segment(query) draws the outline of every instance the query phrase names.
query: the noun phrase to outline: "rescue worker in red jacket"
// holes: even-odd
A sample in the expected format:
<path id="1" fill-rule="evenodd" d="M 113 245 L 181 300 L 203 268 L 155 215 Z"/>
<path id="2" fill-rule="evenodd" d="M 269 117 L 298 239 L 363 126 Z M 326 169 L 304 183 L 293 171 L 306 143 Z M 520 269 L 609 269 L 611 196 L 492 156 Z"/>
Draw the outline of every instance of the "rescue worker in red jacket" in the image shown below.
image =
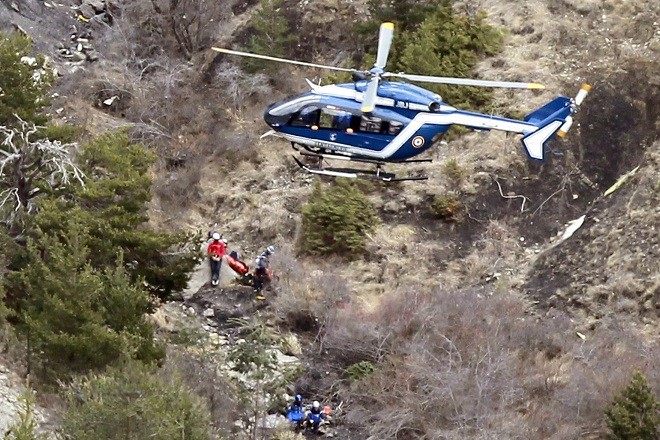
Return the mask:
<path id="1" fill-rule="evenodd" d="M 221 238 L 220 234 L 215 231 L 212 235 L 212 240 L 207 249 L 207 255 L 208 253 L 211 269 L 211 284 L 216 287 L 219 283 L 219 279 L 222 259 L 226 253 L 226 247 L 227 241 Z"/>

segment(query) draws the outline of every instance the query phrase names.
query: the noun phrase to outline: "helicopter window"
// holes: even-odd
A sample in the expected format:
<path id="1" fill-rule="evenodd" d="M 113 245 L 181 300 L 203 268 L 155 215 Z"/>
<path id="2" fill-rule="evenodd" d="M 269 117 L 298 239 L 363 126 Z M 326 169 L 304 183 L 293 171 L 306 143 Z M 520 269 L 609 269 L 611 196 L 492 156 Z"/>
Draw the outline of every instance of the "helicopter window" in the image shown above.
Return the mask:
<path id="1" fill-rule="evenodd" d="M 381 118 L 365 116 L 363 115 L 360 122 L 360 131 L 365 132 L 380 133 L 382 122 Z"/>
<path id="2" fill-rule="evenodd" d="M 403 126 L 404 125 L 400 122 L 396 121 L 390 121 L 389 123 L 388 134 L 391 135 L 397 135 L 401 130 Z"/>
<path id="3" fill-rule="evenodd" d="M 309 106 L 304 108 L 292 118 L 291 126 L 306 127 L 310 127 L 318 123 L 320 110 L 317 106 Z"/>
<path id="4" fill-rule="evenodd" d="M 320 120 L 319 124 L 320 128 L 343 130 L 350 128 L 351 124 L 352 113 L 345 111 L 337 109 L 325 108 L 321 110 Z"/>

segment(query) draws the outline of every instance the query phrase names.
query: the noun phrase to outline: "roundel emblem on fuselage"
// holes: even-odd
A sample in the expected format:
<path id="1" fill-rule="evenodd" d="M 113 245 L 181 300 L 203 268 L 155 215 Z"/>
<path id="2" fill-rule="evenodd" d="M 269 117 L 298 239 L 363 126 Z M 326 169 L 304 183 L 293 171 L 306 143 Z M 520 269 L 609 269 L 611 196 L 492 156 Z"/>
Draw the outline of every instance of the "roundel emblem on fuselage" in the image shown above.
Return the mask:
<path id="1" fill-rule="evenodd" d="M 412 146 L 415 148 L 420 148 L 424 145 L 425 141 L 424 137 L 420 136 L 415 136 L 412 140 Z"/>

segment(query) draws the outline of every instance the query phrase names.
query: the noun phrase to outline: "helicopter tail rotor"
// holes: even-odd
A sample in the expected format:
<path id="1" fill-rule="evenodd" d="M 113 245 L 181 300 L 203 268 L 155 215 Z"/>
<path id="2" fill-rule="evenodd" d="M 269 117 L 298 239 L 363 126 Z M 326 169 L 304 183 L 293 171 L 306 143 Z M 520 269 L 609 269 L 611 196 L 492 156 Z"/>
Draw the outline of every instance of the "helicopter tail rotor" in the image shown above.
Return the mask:
<path id="1" fill-rule="evenodd" d="M 588 84 L 583 84 L 577 94 L 573 101 L 572 109 L 572 113 L 576 112 L 578 108 L 584 100 L 590 91 L 592 87 Z M 573 123 L 573 119 L 572 116 L 567 116 L 564 123 L 557 132 L 557 136 L 564 138 L 567 134 Z"/>
<path id="2" fill-rule="evenodd" d="M 572 115 L 577 112 L 579 106 L 584 100 L 591 88 L 589 84 L 584 84 L 578 93 L 575 98 L 558 97 L 539 109 L 525 117 L 525 121 L 539 128 L 526 134 L 522 140 L 523 145 L 529 157 L 540 160 L 544 160 L 544 151 L 545 143 L 555 134 L 560 137 L 564 137 L 573 124 L 573 119 Z"/>

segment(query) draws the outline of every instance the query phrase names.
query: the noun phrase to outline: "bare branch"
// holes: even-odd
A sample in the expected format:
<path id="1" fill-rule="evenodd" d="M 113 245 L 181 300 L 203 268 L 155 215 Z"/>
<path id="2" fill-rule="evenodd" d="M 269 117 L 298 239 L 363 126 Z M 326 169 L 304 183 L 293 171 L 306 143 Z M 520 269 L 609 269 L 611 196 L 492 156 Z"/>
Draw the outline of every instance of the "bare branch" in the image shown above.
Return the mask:
<path id="1" fill-rule="evenodd" d="M 24 121 L 15 115 L 19 122 L 18 127 L 12 127 L 0 126 L 0 185 L 0 220 L 7 224 L 14 229 L 14 224 L 19 212 L 31 212 L 36 208 L 32 200 L 41 193 L 40 186 L 55 188 L 77 182 L 84 186 L 84 174 L 73 161 L 73 154 L 77 143 L 63 144 L 59 141 L 52 141 L 48 139 L 33 139 L 40 128 L 31 123 Z M 41 184 L 35 187 L 36 182 Z"/>

